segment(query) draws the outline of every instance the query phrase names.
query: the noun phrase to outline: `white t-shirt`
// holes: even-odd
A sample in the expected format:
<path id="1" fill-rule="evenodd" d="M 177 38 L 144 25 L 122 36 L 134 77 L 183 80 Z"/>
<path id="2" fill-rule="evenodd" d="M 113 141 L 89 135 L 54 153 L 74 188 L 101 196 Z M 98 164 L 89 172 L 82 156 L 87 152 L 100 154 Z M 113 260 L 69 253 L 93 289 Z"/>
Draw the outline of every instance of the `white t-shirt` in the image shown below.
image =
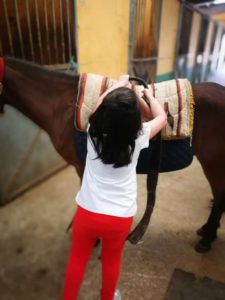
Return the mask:
<path id="1" fill-rule="evenodd" d="M 90 139 L 88 137 L 87 146 L 87 154 L 86 163 L 81 188 L 76 197 L 77 203 L 83 208 L 92 212 L 121 217 L 130 217 L 135 215 L 137 209 L 137 205 L 136 201 L 137 195 L 136 168 L 137 163 L 140 152 L 143 148 L 147 148 L 149 145 L 150 132 L 151 128 L 149 122 L 143 123 L 142 132 L 135 142 L 135 149 L 133 154 L 131 163 L 127 166 L 116 168 L 114 168 L 112 164 L 104 164 L 100 159 L 96 159 L 97 155 Z"/>

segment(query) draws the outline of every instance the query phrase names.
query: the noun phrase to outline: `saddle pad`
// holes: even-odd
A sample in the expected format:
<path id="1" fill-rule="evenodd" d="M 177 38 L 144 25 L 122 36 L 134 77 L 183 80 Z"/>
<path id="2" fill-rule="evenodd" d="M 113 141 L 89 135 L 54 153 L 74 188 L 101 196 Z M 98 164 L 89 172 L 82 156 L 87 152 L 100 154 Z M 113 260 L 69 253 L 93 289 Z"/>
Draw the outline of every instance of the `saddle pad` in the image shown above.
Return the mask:
<path id="1" fill-rule="evenodd" d="M 191 84 L 187 79 L 176 79 L 154 84 L 154 93 L 156 98 L 164 108 L 167 114 L 167 125 L 162 131 L 162 138 L 166 140 L 169 139 L 179 139 L 189 137 L 192 135 L 194 114 L 194 108 L 193 110 L 194 102 Z M 78 94 L 75 105 L 75 118 L 74 123 L 77 130 L 85 132 L 87 128 L 89 118 L 93 111 L 99 98 L 104 92 L 107 89 L 113 85 L 116 81 L 107 77 L 102 77 L 104 76 L 88 73 L 82 73 L 80 77 L 78 89 Z M 140 98 L 142 96 L 143 86 L 133 86 L 134 90 Z"/>
<path id="2" fill-rule="evenodd" d="M 176 140 L 163 140 L 161 147 L 161 161 L 159 171 L 160 173 L 174 171 L 182 169 L 188 166 L 192 163 L 193 157 L 193 153 L 189 138 L 184 139 Z M 140 153 L 136 170 L 136 174 L 147 174 L 151 171 L 156 170 L 155 162 L 155 158 L 159 150 L 157 141 L 151 140 L 148 148 L 143 149 Z M 74 129 L 73 139 L 77 152 L 79 159 L 85 164 L 87 152 L 87 132 L 80 132 Z"/>

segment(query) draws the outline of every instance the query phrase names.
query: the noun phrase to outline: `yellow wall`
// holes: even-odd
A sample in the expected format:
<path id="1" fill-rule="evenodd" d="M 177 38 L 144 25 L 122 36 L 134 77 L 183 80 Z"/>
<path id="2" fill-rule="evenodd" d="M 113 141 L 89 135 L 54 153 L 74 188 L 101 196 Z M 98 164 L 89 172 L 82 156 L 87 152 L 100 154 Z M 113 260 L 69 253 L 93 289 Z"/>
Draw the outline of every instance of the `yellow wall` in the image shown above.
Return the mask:
<path id="1" fill-rule="evenodd" d="M 225 24 L 225 13 L 221 13 L 217 14 L 211 15 L 212 18 L 217 21 L 223 24 Z"/>
<path id="2" fill-rule="evenodd" d="M 78 52 L 79 72 L 90 72 L 107 76 L 117 79 L 120 74 L 126 74 L 128 71 L 128 53 L 129 19 L 129 0 L 77 0 L 77 16 Z"/>
<path id="3" fill-rule="evenodd" d="M 179 1 L 173 0 L 163 0 L 162 3 L 161 22 L 160 27 L 159 50 L 158 54 L 159 58 L 157 66 L 157 75 L 173 72 L 174 59 L 175 55 L 176 37 L 178 28 L 179 6 Z"/>

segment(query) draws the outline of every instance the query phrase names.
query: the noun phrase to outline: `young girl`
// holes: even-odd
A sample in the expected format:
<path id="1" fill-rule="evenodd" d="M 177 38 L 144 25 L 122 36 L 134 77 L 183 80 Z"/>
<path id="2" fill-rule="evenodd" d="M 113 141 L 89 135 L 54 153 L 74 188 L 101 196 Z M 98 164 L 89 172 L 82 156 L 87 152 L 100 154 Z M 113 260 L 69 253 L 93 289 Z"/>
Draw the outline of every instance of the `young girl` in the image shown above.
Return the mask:
<path id="1" fill-rule="evenodd" d="M 131 90 L 128 75 L 122 75 L 116 84 L 109 89 L 100 97 L 95 111 L 90 118 L 89 122 L 86 164 L 81 188 L 75 199 L 78 205 L 73 222 L 72 233 L 72 244 L 66 271 L 63 300 L 73 300 L 77 299 L 86 266 L 97 239 L 102 238 L 102 250 L 101 254 L 102 270 L 102 279 L 101 300 L 113 300 L 117 282 L 119 277 L 122 251 L 129 233 L 137 207 L 136 202 L 137 187 L 136 180 L 136 167 L 139 154 L 142 149 L 148 147 L 150 139 L 160 131 L 166 125 L 166 115 L 160 105 L 154 97 L 151 89 L 144 89 L 144 95 L 150 100 L 150 107 Z M 142 124 L 142 117 L 149 121 Z"/>

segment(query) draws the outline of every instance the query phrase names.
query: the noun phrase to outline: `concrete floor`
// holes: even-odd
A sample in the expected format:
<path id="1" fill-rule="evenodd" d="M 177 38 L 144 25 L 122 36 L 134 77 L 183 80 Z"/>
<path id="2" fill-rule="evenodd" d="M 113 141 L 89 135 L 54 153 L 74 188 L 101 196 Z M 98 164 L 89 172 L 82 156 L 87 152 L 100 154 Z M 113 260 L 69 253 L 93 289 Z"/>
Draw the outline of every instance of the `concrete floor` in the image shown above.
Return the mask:
<path id="1" fill-rule="evenodd" d="M 207 219 L 209 212 L 211 193 L 209 186 L 203 174 L 199 163 L 195 160 L 191 166 L 181 171 L 160 175 L 157 196 L 157 201 L 151 224 L 144 237 L 143 242 L 135 246 L 127 243 L 124 254 L 122 270 L 118 286 L 122 290 L 122 300 L 163 300 L 174 269 L 177 268 L 194 273 L 199 277 L 206 276 L 225 283 L 225 221 L 222 221 L 218 239 L 214 244 L 211 252 L 204 254 L 199 254 L 194 251 L 193 247 L 198 239 L 195 232 Z M 0 209 L 0 300 L 59 300 L 61 296 L 65 269 L 70 243 L 70 234 L 66 234 L 65 230 L 72 217 L 75 210 L 74 196 L 79 187 L 79 181 L 72 167 L 68 167 L 56 175 L 19 198 L 15 201 Z M 99 300 L 100 278 L 101 265 L 98 258 L 100 250 L 95 248 L 86 272 L 79 299 L 84 300 Z M 139 211 L 135 218 L 136 224 L 144 210 L 146 199 L 146 176 L 138 176 L 138 195 Z"/>

